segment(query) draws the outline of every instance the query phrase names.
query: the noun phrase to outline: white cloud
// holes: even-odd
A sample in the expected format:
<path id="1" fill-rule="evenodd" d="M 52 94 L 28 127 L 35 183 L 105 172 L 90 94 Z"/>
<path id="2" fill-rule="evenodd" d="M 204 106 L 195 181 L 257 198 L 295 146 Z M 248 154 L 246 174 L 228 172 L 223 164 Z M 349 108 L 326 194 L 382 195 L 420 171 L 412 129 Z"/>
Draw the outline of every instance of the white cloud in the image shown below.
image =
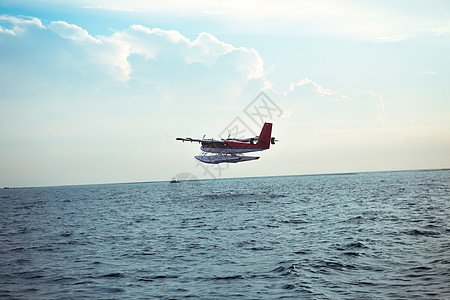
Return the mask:
<path id="1" fill-rule="evenodd" d="M 95 76 L 101 80 L 100 74 L 111 77 L 115 80 L 126 82 L 130 80 L 132 72 L 142 67 L 129 62 L 132 55 L 141 55 L 148 61 L 159 64 L 163 61 L 172 64 L 177 63 L 180 70 L 191 65 L 202 64 L 209 72 L 218 71 L 228 68 L 228 76 L 233 72 L 241 74 L 234 79 L 243 81 L 238 85 L 243 86 L 248 80 L 263 77 L 264 73 L 264 61 L 256 50 L 243 47 L 236 47 L 220 40 L 211 34 L 204 32 L 200 33 L 195 39 L 191 40 L 176 30 L 166 30 L 158 28 L 148 28 L 141 25 L 133 25 L 125 30 L 116 32 L 108 36 L 93 36 L 86 30 L 76 25 L 61 21 L 53 21 L 46 28 L 38 18 L 31 17 L 0 15 L 0 35 L 7 37 L 23 38 L 30 46 L 30 56 L 40 55 L 35 46 L 49 53 L 54 53 L 60 59 L 58 68 L 63 67 L 67 75 L 74 71 L 83 74 L 92 74 L 91 79 Z M 30 28 L 36 28 L 53 32 L 60 37 L 60 42 L 56 42 L 56 39 L 44 41 L 40 39 L 49 39 L 49 35 L 32 35 L 28 37 L 20 36 Z M 158 74 L 153 72 L 153 76 L 158 77 Z M 32 47 L 36 51 L 31 51 Z M 208 77 L 211 75 L 203 74 Z"/>
<path id="2" fill-rule="evenodd" d="M 133 25 L 127 30 L 113 36 L 112 39 L 123 41 L 129 44 L 130 54 L 142 54 L 148 59 L 168 58 L 176 60 L 182 60 L 188 64 L 199 63 L 211 68 L 221 59 L 228 57 L 228 61 L 237 70 L 244 75 L 245 79 L 261 78 L 264 72 L 263 61 L 259 54 L 256 50 L 243 47 L 236 47 L 221 41 L 211 34 L 205 32 L 199 33 L 197 37 L 192 41 L 175 30 L 165 30 L 157 28 L 150 29 L 141 25 Z"/>
<path id="3" fill-rule="evenodd" d="M 163 30 L 159 28 L 155 28 L 151 29 L 141 25 L 135 25 L 137 24 L 130 26 L 130 30 L 139 31 L 143 32 L 149 35 L 153 34 L 162 38 L 164 38 L 174 43 L 177 43 L 181 41 L 188 42 L 189 42 L 189 40 L 176 30 Z"/>
<path id="4" fill-rule="evenodd" d="M 31 68 L 35 74 L 41 72 L 40 80 L 47 82 L 64 81 L 55 86 L 55 90 L 70 85 L 70 81 L 76 80 L 91 87 L 105 88 L 120 84 L 142 85 L 147 89 L 165 90 L 164 95 L 171 95 L 172 99 L 178 93 L 208 91 L 218 94 L 239 96 L 250 80 L 259 79 L 263 87 L 264 61 L 256 50 L 243 47 L 237 47 L 222 41 L 209 33 L 203 32 L 191 40 L 178 31 L 134 25 L 125 30 L 116 31 L 110 35 L 94 36 L 80 26 L 63 21 L 52 21 L 46 29 L 39 19 L 27 17 L 17 17 L 1 16 L 5 32 L 9 38 L 10 48 L 22 47 L 21 55 L 35 58 L 22 68 Z M 33 33 L 28 36 L 19 36 L 5 31 L 20 32 L 18 25 L 24 30 L 29 26 L 38 26 L 42 29 L 39 34 Z M 21 68 L 20 63 L 23 59 L 14 54 L 17 64 L 14 69 Z M 25 84 L 26 76 L 22 76 L 21 81 Z M 40 86 L 30 82 L 29 86 Z M 28 46 L 23 48 L 20 43 Z M 36 81 L 30 75 L 29 79 Z M 51 77 L 46 79 L 45 74 Z"/>
<path id="5" fill-rule="evenodd" d="M 192 40 L 175 30 L 166 30 L 158 28 L 150 28 L 140 25 L 132 25 L 128 29 L 115 32 L 108 36 L 93 36 L 86 30 L 74 24 L 63 21 L 50 22 L 48 29 L 57 34 L 59 42 L 54 44 L 56 48 L 44 49 L 63 57 L 66 62 L 62 64 L 60 59 L 55 60 L 54 64 L 64 66 L 61 70 L 56 67 L 56 72 L 63 72 L 68 75 L 55 77 L 70 78 L 72 73 L 79 73 L 81 80 L 103 87 L 114 86 L 117 81 L 136 87 L 140 87 L 147 95 L 152 94 L 156 98 L 180 99 L 187 95 L 201 95 L 205 98 L 225 99 L 229 98 L 236 99 L 249 87 L 252 91 L 264 89 L 276 92 L 271 82 L 264 78 L 264 61 L 256 50 L 243 47 L 239 47 L 223 42 L 211 34 L 203 32 Z M 301 88 L 317 97 L 332 100 L 322 109 L 344 108 L 357 114 L 359 110 L 375 116 L 379 122 L 386 122 L 383 99 L 372 91 L 349 95 L 330 89 L 308 78 L 304 78 L 290 85 L 289 91 L 283 94 L 288 98 L 296 95 Z M 41 28 L 46 29 L 38 19 L 30 18 L 19 19 L 10 17 L 3 17 L 4 22 L 8 21 L 13 24 L 36 24 Z M 342 104 L 336 106 L 333 102 Z M 45 40 L 39 42 L 45 44 Z M 293 115 L 294 110 L 290 110 Z"/>
<path id="6" fill-rule="evenodd" d="M 355 39 L 382 42 L 396 42 L 424 35 L 450 35 L 450 20 L 445 0 L 432 6 L 425 2 L 409 3 L 403 7 L 396 2 L 388 1 L 367 2 L 320 0 L 316 1 L 300 0 L 292 0 L 272 1 L 268 0 L 254 1 L 242 1 L 238 0 L 222 1 L 207 1 L 203 0 L 185 1 L 178 0 L 168 1 L 144 0 L 69 0 L 63 1 L 45 0 L 51 2 L 90 9 L 95 9 L 131 12 L 148 16 L 156 15 L 168 18 L 206 18 L 210 20 L 214 16 L 214 22 L 226 24 L 227 30 L 265 33 L 269 31 L 276 34 L 299 35 L 329 35 Z M 15 29 L 0 27 L 0 33 L 15 34 L 20 30 L 20 25 Z M 27 21 L 35 22 L 39 20 L 35 19 Z M 175 31 L 174 39 L 178 35 Z"/>
<path id="7" fill-rule="evenodd" d="M 387 123 L 387 120 L 385 112 L 385 108 L 384 103 L 382 98 L 383 97 L 370 90 L 360 93 L 353 97 L 354 101 L 367 101 L 369 105 L 371 105 L 375 104 L 377 114 L 376 118 L 382 123 Z"/>
<path id="8" fill-rule="evenodd" d="M 165 30 L 158 28 L 148 28 L 141 25 L 133 25 L 125 31 L 117 32 L 111 36 L 107 37 L 98 37 L 105 43 L 120 45 L 122 50 L 118 55 L 120 55 L 119 61 L 127 62 L 129 56 L 135 54 L 144 56 L 146 60 L 155 62 L 166 60 L 183 64 L 189 65 L 197 63 L 205 65 L 209 69 L 217 68 L 225 59 L 228 65 L 241 74 L 244 81 L 255 78 L 262 78 L 264 71 L 264 62 L 256 50 L 243 47 L 234 47 L 233 45 L 225 43 L 208 33 L 202 32 L 192 41 L 176 30 Z M 133 66 L 130 64 L 128 69 L 124 67 L 125 74 L 122 75 L 126 80 L 130 80 L 130 75 L 133 71 Z M 181 65 L 179 69 L 184 69 Z"/>
<path id="9" fill-rule="evenodd" d="M 53 21 L 49 26 L 50 29 L 61 36 L 61 37 L 65 38 L 81 43 L 85 42 L 92 43 L 101 44 L 101 41 L 97 39 L 90 35 L 87 31 L 76 25 L 68 23 L 64 21 Z"/>
<path id="10" fill-rule="evenodd" d="M 316 33 L 328 35 L 337 35 L 356 39 L 383 42 L 395 42 L 411 38 L 423 34 L 441 35 L 450 33 L 450 19 L 448 13 L 448 4 L 444 1 L 430 5 L 426 2 L 406 2 L 403 6 L 397 2 L 379 0 L 375 2 L 319 0 L 315 1 L 301 0 L 289 0 L 273 1 L 269 0 L 251 1 L 232 0 L 226 1 L 214 0 L 210 1 L 200 0 L 187 1 L 177 0 L 170 1 L 142 0 L 81 0 L 66 0 L 70 4 L 87 8 L 120 11 L 129 11 L 173 17 L 207 17 L 216 16 L 218 22 L 233 23 L 238 31 L 247 30 L 264 32 L 268 30 L 283 34 L 307 34 Z"/>
<path id="11" fill-rule="evenodd" d="M 73 59 L 78 60 L 74 66 L 77 70 L 81 68 L 81 72 L 90 73 L 103 74 L 110 76 L 114 79 L 120 81 L 125 81 L 129 80 L 129 75 L 131 71 L 131 67 L 127 59 L 130 53 L 128 44 L 114 37 L 94 37 L 88 33 L 88 31 L 76 25 L 68 23 L 64 21 L 54 21 L 49 24 L 49 29 L 60 36 L 61 38 L 69 40 L 75 43 L 72 47 L 74 47 L 70 53 L 73 57 Z M 81 54 L 75 54 L 81 52 Z"/>
<path id="12" fill-rule="evenodd" d="M 312 86 L 313 90 L 320 96 L 331 96 L 337 100 L 346 100 L 349 98 L 348 97 L 339 92 L 329 90 L 329 89 L 323 87 L 316 82 L 313 81 L 307 78 L 305 78 L 300 80 L 297 84 L 291 83 L 290 87 L 290 91 L 293 92 L 297 86 L 298 87 L 308 85 Z"/>
<path id="13" fill-rule="evenodd" d="M 205 32 L 203 32 L 198 35 L 196 39 L 192 42 L 188 41 L 187 53 L 184 55 L 188 63 L 192 63 L 197 62 L 204 63 L 210 66 L 214 64 L 217 58 L 230 52 L 236 50 L 236 48 L 229 44 L 219 41 L 217 38 L 210 34 Z"/>
<path id="14" fill-rule="evenodd" d="M 14 35 L 19 35 L 25 32 L 28 27 L 36 27 L 40 29 L 44 28 L 43 24 L 38 18 L 21 16 L 21 17 L 5 15 L 0 15 L 0 34 L 6 34 L 16 36 Z M 4 27 L 6 23 L 6 27 Z"/>
<path id="15" fill-rule="evenodd" d="M 303 78 L 297 84 L 291 83 L 289 91 L 283 94 L 289 98 L 293 97 L 299 101 L 307 102 L 309 108 L 313 111 L 321 111 L 326 115 L 324 108 L 330 111 L 334 110 L 336 114 L 332 114 L 331 118 L 338 116 L 338 118 L 347 119 L 350 123 L 352 119 L 376 120 L 381 124 L 387 123 L 384 104 L 382 97 L 374 92 L 370 90 L 351 95 L 347 95 L 340 92 L 331 90 L 308 78 Z M 319 98 L 332 99 L 332 102 L 324 103 Z"/>
<path id="16" fill-rule="evenodd" d="M 438 73 L 434 71 L 420 71 L 422 72 L 418 72 L 415 74 L 421 76 L 424 75 L 437 75 Z"/>

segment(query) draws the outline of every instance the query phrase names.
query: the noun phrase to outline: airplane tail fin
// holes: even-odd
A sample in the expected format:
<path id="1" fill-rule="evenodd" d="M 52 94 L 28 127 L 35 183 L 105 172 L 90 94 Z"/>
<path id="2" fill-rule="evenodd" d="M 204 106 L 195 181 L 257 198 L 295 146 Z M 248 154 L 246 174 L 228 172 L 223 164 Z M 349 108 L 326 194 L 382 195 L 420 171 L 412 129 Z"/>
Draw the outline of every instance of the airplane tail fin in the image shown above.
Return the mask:
<path id="1" fill-rule="evenodd" d="M 258 144 L 264 149 L 268 149 L 270 148 L 271 140 L 272 127 L 272 123 L 267 123 L 267 121 L 264 125 L 258 138 Z"/>

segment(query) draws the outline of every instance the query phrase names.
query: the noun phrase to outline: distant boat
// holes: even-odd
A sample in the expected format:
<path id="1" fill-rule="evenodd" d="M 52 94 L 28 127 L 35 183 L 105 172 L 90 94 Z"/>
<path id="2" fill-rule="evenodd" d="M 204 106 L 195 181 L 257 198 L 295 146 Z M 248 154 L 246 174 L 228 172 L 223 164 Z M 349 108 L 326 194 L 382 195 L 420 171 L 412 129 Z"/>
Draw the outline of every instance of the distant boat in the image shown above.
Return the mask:
<path id="1" fill-rule="evenodd" d="M 180 181 L 174 177 L 175 178 L 171 178 L 173 179 L 169 182 L 172 183 L 180 183 Z"/>

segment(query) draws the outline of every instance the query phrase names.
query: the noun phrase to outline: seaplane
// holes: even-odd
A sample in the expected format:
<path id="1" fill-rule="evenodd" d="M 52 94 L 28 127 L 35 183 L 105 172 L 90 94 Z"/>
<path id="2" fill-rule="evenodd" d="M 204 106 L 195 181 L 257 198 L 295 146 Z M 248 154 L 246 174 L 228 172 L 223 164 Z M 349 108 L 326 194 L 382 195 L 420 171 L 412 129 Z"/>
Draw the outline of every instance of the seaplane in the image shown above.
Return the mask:
<path id="1" fill-rule="evenodd" d="M 269 149 L 271 144 L 275 144 L 278 140 L 271 136 L 272 128 L 272 123 L 266 123 L 263 126 L 260 135 L 255 137 L 242 139 L 236 138 L 230 138 L 217 140 L 213 139 L 195 139 L 187 137 L 185 138 L 176 138 L 176 140 L 186 142 L 196 142 L 201 143 L 201 150 L 203 151 L 202 155 L 193 156 L 202 163 L 212 164 L 227 163 L 235 163 L 256 160 L 261 157 L 255 156 L 245 156 L 243 153 L 255 152 Z M 214 153 L 211 155 L 207 153 Z"/>

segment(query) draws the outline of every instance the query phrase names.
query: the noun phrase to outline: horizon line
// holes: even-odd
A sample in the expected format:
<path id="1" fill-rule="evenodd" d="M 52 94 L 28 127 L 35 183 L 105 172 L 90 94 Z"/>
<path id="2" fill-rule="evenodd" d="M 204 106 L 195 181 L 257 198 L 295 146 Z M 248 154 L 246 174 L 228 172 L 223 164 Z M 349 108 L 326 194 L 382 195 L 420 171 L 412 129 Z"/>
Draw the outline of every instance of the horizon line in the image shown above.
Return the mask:
<path id="1" fill-rule="evenodd" d="M 368 173 L 398 172 L 414 172 L 437 171 L 449 171 L 450 168 L 441 168 L 431 169 L 427 168 L 425 169 L 413 169 L 391 170 L 369 171 L 342 172 L 322 173 L 317 173 L 286 175 L 273 175 L 259 176 L 237 177 L 211 178 L 194 179 L 182 180 L 179 182 L 196 181 L 226 180 L 229 179 L 243 179 L 260 178 L 283 177 L 291 177 L 314 176 L 329 176 L 350 175 L 354 175 Z M 10 189 L 21 189 L 44 188 L 71 187 L 84 186 L 109 185 L 141 184 L 166 183 L 170 183 L 170 180 L 156 180 L 152 181 L 141 181 L 121 182 L 99 183 L 70 184 L 56 185 L 28 186 L 21 186 L 13 187 L 5 186 L 1 189 L 5 190 Z"/>

